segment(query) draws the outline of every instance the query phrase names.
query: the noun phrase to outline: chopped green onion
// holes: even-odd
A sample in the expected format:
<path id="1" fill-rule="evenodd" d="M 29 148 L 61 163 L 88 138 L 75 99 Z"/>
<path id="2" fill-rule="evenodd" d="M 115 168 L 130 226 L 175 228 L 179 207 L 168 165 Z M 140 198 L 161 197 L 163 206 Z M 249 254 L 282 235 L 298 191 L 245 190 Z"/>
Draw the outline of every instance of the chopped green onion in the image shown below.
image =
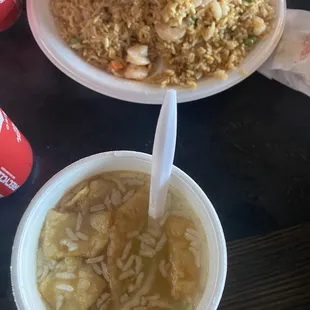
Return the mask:
<path id="1" fill-rule="evenodd" d="M 246 2 L 251 3 L 254 1 L 252 0 L 245 0 Z"/>
<path id="2" fill-rule="evenodd" d="M 191 16 L 190 17 L 189 19 L 192 24 L 196 25 L 199 19 L 195 17 Z"/>
<path id="3" fill-rule="evenodd" d="M 71 39 L 70 44 L 73 45 L 80 43 L 80 41 L 76 38 L 75 37 Z"/>

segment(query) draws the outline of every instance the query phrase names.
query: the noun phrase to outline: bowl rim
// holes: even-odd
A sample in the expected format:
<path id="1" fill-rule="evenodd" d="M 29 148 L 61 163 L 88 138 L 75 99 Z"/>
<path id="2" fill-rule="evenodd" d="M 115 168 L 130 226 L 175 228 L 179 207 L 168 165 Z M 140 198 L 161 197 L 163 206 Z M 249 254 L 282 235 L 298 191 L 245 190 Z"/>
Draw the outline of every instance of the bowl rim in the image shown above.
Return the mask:
<path id="1" fill-rule="evenodd" d="M 116 99 L 137 103 L 152 104 L 161 104 L 166 89 L 146 83 L 129 81 L 115 77 L 108 73 L 104 75 L 105 79 L 100 79 L 94 76 L 89 77 L 91 72 L 79 71 L 79 66 L 74 66 L 64 59 L 63 54 L 58 55 L 55 47 L 48 43 L 41 33 L 41 28 L 36 17 L 35 4 L 36 0 L 27 0 L 27 12 L 30 28 L 37 43 L 43 52 L 52 63 L 65 74 L 82 85 L 94 91 Z M 244 80 L 257 70 L 270 56 L 279 42 L 284 29 L 286 17 L 286 0 L 272 0 L 279 11 L 278 18 L 275 20 L 273 28 L 267 36 L 267 39 L 262 40 L 250 53 L 239 67 L 239 71 L 243 68 L 246 74 L 239 72 L 231 72 L 227 81 L 221 81 L 210 77 L 198 82 L 197 89 L 189 89 L 176 87 L 178 94 L 178 101 L 179 103 L 192 101 L 208 97 L 228 89 Z M 87 67 L 94 69 L 94 66 L 87 64 Z M 72 50 L 67 46 L 67 53 Z M 97 69 L 98 74 L 102 71 Z M 61 42 L 59 37 L 57 42 Z M 81 58 L 84 63 L 87 62 Z M 250 57 L 251 52 L 253 55 Z"/>
<path id="2" fill-rule="evenodd" d="M 81 159 L 67 166 L 56 174 L 46 182 L 36 194 L 30 202 L 22 217 L 18 226 L 13 245 L 12 251 L 10 273 L 11 271 L 11 282 L 14 299 L 18 309 L 26 310 L 23 297 L 21 293 L 22 289 L 19 285 L 20 281 L 19 262 L 23 257 L 20 249 L 26 236 L 23 233 L 29 224 L 32 214 L 36 213 L 36 208 L 32 208 L 37 205 L 48 192 L 52 186 L 71 172 L 80 166 L 89 162 L 99 160 L 103 160 L 109 156 L 115 156 L 124 158 L 135 159 L 150 163 L 151 159 L 151 155 L 144 153 L 132 151 L 111 151 L 96 154 Z M 218 267 L 216 271 L 216 283 L 212 284 L 212 309 L 217 309 L 223 293 L 227 274 L 227 254 L 226 243 L 223 230 L 217 214 L 212 204 L 204 192 L 194 180 L 179 168 L 173 165 L 173 174 L 182 181 L 194 191 L 198 198 L 207 209 L 210 216 L 210 221 L 214 232 L 217 255 L 213 254 L 215 259 L 218 263 Z"/>

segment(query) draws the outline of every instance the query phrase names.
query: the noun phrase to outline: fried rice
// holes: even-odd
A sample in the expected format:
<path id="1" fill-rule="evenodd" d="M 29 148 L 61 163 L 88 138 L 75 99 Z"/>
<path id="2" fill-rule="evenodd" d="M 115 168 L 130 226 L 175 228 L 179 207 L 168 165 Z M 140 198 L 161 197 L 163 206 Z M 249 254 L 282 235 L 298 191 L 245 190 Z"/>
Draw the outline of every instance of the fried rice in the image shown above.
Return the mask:
<path id="1" fill-rule="evenodd" d="M 158 83 L 163 86 L 170 85 L 179 85 L 189 87 L 195 87 L 198 80 L 204 77 L 214 76 L 220 79 L 226 79 L 230 71 L 238 66 L 257 42 L 265 37 L 272 26 L 274 10 L 269 0 L 118 0 L 51 0 L 51 10 L 56 22 L 57 27 L 61 36 L 67 44 L 89 63 L 97 67 L 117 76 L 152 83 Z"/>

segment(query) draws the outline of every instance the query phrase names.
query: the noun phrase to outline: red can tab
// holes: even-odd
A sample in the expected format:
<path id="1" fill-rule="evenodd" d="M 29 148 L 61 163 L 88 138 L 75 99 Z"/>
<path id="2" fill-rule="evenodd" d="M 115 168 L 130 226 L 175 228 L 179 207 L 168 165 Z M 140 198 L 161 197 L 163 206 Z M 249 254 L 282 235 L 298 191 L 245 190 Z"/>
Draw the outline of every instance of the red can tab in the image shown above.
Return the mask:
<path id="1" fill-rule="evenodd" d="M 18 189 L 26 180 L 30 174 L 33 163 L 33 156 L 31 148 L 28 142 L 13 123 L 4 112 L 1 108 L 0 111 L 0 198 L 9 195 Z"/>

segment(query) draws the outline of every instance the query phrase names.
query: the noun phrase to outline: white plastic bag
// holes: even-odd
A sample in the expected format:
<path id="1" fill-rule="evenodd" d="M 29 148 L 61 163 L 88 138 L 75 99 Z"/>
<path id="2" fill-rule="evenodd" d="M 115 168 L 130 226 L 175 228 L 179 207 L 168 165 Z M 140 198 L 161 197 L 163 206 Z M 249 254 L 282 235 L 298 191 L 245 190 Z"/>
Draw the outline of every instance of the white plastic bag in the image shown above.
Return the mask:
<path id="1" fill-rule="evenodd" d="M 272 55 L 263 65 L 258 71 L 262 74 L 271 79 L 274 79 L 294 89 L 304 93 L 310 96 L 310 12 L 299 10 L 287 10 L 287 19 L 283 35 L 278 46 Z"/>

